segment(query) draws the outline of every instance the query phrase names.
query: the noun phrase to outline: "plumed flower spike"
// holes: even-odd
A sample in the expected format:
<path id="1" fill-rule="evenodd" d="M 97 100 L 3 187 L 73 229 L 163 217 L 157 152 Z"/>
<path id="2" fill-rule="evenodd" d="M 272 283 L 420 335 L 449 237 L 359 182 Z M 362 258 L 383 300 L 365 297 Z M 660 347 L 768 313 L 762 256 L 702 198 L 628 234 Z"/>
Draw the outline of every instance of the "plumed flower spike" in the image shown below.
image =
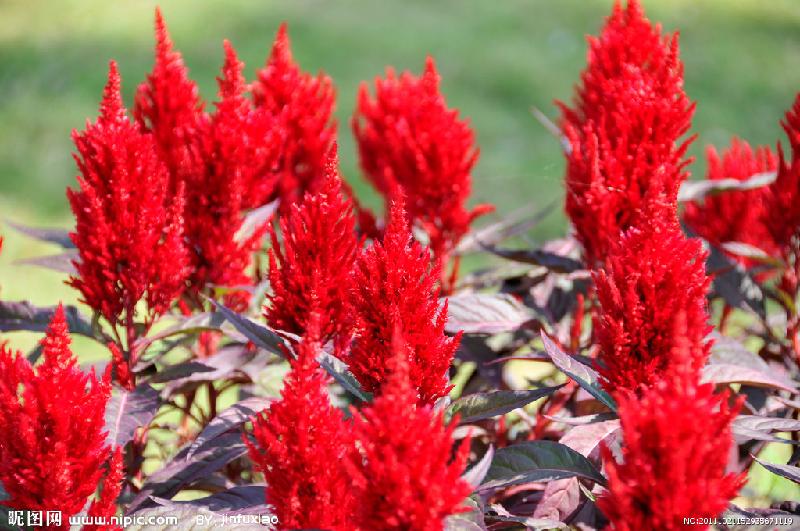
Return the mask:
<path id="1" fill-rule="evenodd" d="M 789 258 L 793 254 L 797 254 L 797 240 L 800 236 L 800 94 L 799 92 L 792 107 L 785 115 L 782 125 L 789 141 L 790 153 L 785 155 L 779 145 L 779 160 L 777 178 L 768 188 L 766 198 L 768 205 L 765 211 L 765 223 L 773 241 L 782 251 L 784 258 Z"/>
<path id="2" fill-rule="evenodd" d="M 36 371 L 21 353 L 12 353 L 4 344 L 0 346 L 0 431 L 0 480 L 9 496 L 3 503 L 11 508 L 35 511 L 63 511 L 63 529 L 69 529 L 68 517 L 81 511 L 100 481 L 102 464 L 110 457 L 110 449 L 106 444 L 104 413 L 110 390 L 109 384 L 81 371 L 69 347 L 69 340 L 63 308 L 59 306 L 42 343 L 44 360 Z"/>
<path id="3" fill-rule="evenodd" d="M 686 205 L 684 219 L 687 225 L 700 236 L 717 246 L 727 242 L 741 242 L 759 248 L 771 256 L 778 256 L 780 252 L 778 245 L 774 242 L 764 222 L 768 207 L 767 200 L 769 190 L 765 187 L 746 190 L 735 190 L 707 196 L 700 203 L 692 202 Z M 729 148 L 720 153 L 712 147 L 707 148 L 708 173 L 707 180 L 735 179 L 741 181 L 746 180 L 759 174 L 776 170 L 778 161 L 773 151 L 767 146 L 759 147 L 754 150 L 745 142 L 734 138 Z M 748 267 L 756 264 L 752 259 L 736 255 L 730 256 Z"/>
<path id="4" fill-rule="evenodd" d="M 75 158 L 80 174 L 78 178 L 79 190 L 68 189 L 67 193 L 76 221 L 75 232 L 70 235 L 79 252 L 79 259 L 75 264 L 77 273 L 68 282 L 80 291 L 84 302 L 100 313 L 112 326 L 125 325 L 130 341 L 136 317 L 142 317 L 146 327 L 165 311 L 182 290 L 187 273 L 187 251 L 183 243 L 182 200 L 175 200 L 171 209 L 167 192 L 169 178 L 167 170 L 159 159 L 151 136 L 142 132 L 129 120 L 121 101 L 119 72 L 112 61 L 98 120 L 81 133 L 74 131 L 73 136 L 77 151 Z M 147 304 L 142 316 L 136 307 L 142 299 Z"/>
<path id="5" fill-rule="evenodd" d="M 469 437 L 462 441 L 452 460 L 454 422 L 445 427 L 441 412 L 434 413 L 430 406 L 417 407 L 415 391 L 410 380 L 411 369 L 402 339 L 399 335 L 392 341 L 394 352 L 387 364 L 390 371 L 383 394 L 360 413 L 354 411 L 355 430 L 362 454 L 358 464 L 361 468 L 362 498 L 354 520 L 358 529 L 414 530 L 441 531 L 446 516 L 466 510 L 461 505 L 473 488 L 460 477 L 464 471 L 469 449 Z"/>
<path id="6" fill-rule="evenodd" d="M 248 235 L 240 234 L 245 212 L 250 208 L 262 206 L 272 193 L 275 183 L 275 170 L 284 133 L 282 125 L 266 112 L 253 109 L 245 92 L 246 85 L 242 72 L 243 65 L 239 60 L 232 45 L 225 41 L 225 61 L 219 81 L 219 99 L 203 139 L 203 158 L 206 167 L 187 184 L 187 236 L 193 247 L 193 271 L 190 281 L 193 293 L 199 293 L 217 286 L 235 287 L 252 285 L 253 280 L 249 271 L 253 254 L 260 246 L 268 225 L 268 219 Z M 226 303 L 238 309 L 245 308 L 249 297 L 248 291 L 233 289 L 226 297 Z"/>
<path id="7" fill-rule="evenodd" d="M 280 399 L 253 420 L 255 444 L 245 437 L 251 458 L 265 477 L 267 485 L 267 499 L 274 507 L 282 528 L 289 529 L 319 528 L 336 531 L 352 529 L 350 519 L 355 500 L 348 470 L 343 464 L 352 460 L 353 442 L 351 431 L 345 425 L 342 413 L 331 405 L 327 391 L 328 378 L 316 362 L 316 355 L 320 348 L 318 322 L 313 318 L 309 325 L 308 334 L 296 348 L 297 358 L 290 361 L 291 369 L 286 378 Z"/>
<path id="8" fill-rule="evenodd" d="M 617 396 L 623 436 L 622 462 L 617 463 L 608 448 L 603 446 L 603 459 L 609 482 L 609 490 L 598 498 L 598 506 L 611 523 L 610 528 L 616 531 L 636 531 L 644 529 L 656 529 L 669 531 L 686 529 L 684 518 L 714 518 L 722 513 L 744 483 L 744 475 L 726 474 L 726 466 L 733 443 L 730 424 L 736 415 L 740 405 L 729 406 L 727 393 L 714 395 L 712 384 L 697 385 L 690 379 L 680 379 L 676 382 L 665 379 L 639 397 L 628 395 Z"/>
<path id="9" fill-rule="evenodd" d="M 138 87 L 135 98 L 134 117 L 141 127 L 153 134 L 160 154 L 169 170 L 173 180 L 172 191 L 177 187 L 177 182 L 191 181 L 193 175 L 203 171 L 201 147 L 201 137 L 207 125 L 208 117 L 203 111 L 203 105 L 196 83 L 190 79 L 181 54 L 175 50 L 160 9 L 156 8 L 155 20 L 156 45 L 154 66 L 146 81 Z"/>
<path id="10" fill-rule="evenodd" d="M 358 143 L 361 166 L 371 182 L 385 198 L 388 206 L 401 190 L 405 193 L 410 221 L 422 227 L 428 233 L 434 254 L 445 265 L 450 255 L 475 218 L 491 210 L 490 205 L 480 205 L 471 211 L 465 210 L 471 191 L 471 172 L 478 157 L 474 134 L 466 121 L 459 119 L 458 111 L 449 109 L 439 89 L 440 78 L 432 58 L 428 57 L 423 75 L 418 77 L 406 71 L 398 77 L 391 68 L 387 70 L 386 79 L 375 79 L 375 97 L 371 98 L 366 83 L 360 87 L 357 109 L 351 122 Z M 446 281 L 446 291 L 453 287 Z"/>
<path id="11" fill-rule="evenodd" d="M 698 376 L 709 354 L 710 344 L 705 340 L 710 330 L 705 298 L 709 282 L 705 272 L 705 254 L 699 240 L 685 238 L 668 205 L 647 211 L 647 221 L 644 226 L 630 229 L 610 253 L 603 268 L 595 273 L 594 277 L 600 309 L 595 322 L 599 350 L 598 358 L 607 391 L 636 390 L 641 386 L 647 387 L 664 378 L 667 373 L 685 369 Z M 673 356 L 674 346 L 684 340 L 689 357 L 677 359 Z"/>
<path id="12" fill-rule="evenodd" d="M 683 67 L 678 55 L 678 36 L 662 36 L 660 27 L 651 25 L 637 0 L 630 0 L 624 10 L 618 1 L 599 37 L 589 39 L 588 65 L 582 76 L 573 108 L 562 104 L 562 128 L 569 144 L 567 152 L 566 211 L 584 248 L 586 263 L 591 266 L 602 263 L 611 244 L 628 228 L 636 224 L 646 197 L 658 193 L 674 199 L 681 182 L 687 178 L 686 165 L 691 161 L 684 156 L 691 139 L 681 142 L 681 138 L 688 132 L 694 107 L 683 90 Z"/>
<path id="13" fill-rule="evenodd" d="M 322 343 L 335 337 L 342 344 L 349 339 L 352 322 L 349 294 L 353 272 L 360 245 L 355 230 L 355 218 L 350 200 L 344 196 L 337 168 L 338 162 L 335 143 L 329 155 L 326 167 L 326 175 L 319 191 L 315 193 L 307 193 L 299 204 L 294 204 L 280 221 L 283 244 L 282 249 L 274 229 L 271 233 L 273 245 L 269 251 L 269 278 L 272 291 L 265 313 L 269 326 L 304 336 L 312 315 L 320 321 Z"/>
<path id="14" fill-rule="evenodd" d="M 448 393 L 448 371 L 461 336 L 450 338 L 445 335 L 444 328 L 447 317 L 447 304 L 439 306 L 437 282 L 439 266 L 430 267 L 429 251 L 412 238 L 402 199 L 400 195 L 391 206 L 389 223 L 382 240 L 374 242 L 371 247 L 362 253 L 357 263 L 352 297 L 357 326 L 359 331 L 348 356 L 348 365 L 355 376 L 367 391 L 380 393 L 386 380 L 393 336 L 397 333 L 408 347 L 410 380 L 417 393 L 419 404 L 431 404 Z"/>
<path id="15" fill-rule="evenodd" d="M 253 98 L 256 105 L 275 116 L 282 116 L 287 126 L 287 136 L 278 172 L 280 176 L 275 196 L 280 198 L 282 211 L 288 211 L 290 205 L 302 199 L 305 193 L 316 191 L 324 181 L 326 158 L 336 138 L 336 121 L 332 118 L 335 105 L 335 90 L 330 77 L 321 72 L 316 77 L 302 71 L 292 57 L 287 25 L 282 23 L 274 40 L 271 54 L 265 66 L 257 72 L 257 79 L 253 86 Z"/>

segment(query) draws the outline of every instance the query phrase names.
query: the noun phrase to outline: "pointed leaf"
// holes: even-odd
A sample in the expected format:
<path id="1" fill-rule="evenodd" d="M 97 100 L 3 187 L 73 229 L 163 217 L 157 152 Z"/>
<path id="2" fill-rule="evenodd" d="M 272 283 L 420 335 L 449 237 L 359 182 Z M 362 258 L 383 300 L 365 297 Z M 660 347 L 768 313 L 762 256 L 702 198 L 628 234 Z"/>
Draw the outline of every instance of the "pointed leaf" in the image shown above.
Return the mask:
<path id="1" fill-rule="evenodd" d="M 471 485 L 476 488 L 482 483 L 491 465 L 494 455 L 494 447 L 490 444 L 483 457 L 471 468 L 462 475 L 462 479 Z"/>
<path id="2" fill-rule="evenodd" d="M 271 329 L 231 310 L 220 303 L 209 299 L 215 306 L 237 330 L 258 347 L 268 351 L 285 357 L 281 347 L 285 345 L 283 339 Z"/>
<path id="3" fill-rule="evenodd" d="M 235 242 L 240 243 L 248 241 L 257 231 L 262 230 L 265 225 L 271 220 L 278 205 L 278 199 L 254 209 L 246 214 L 245 218 L 239 229 L 234 236 Z"/>
<path id="4" fill-rule="evenodd" d="M 132 439 L 137 428 L 148 426 L 160 407 L 159 393 L 148 384 L 141 384 L 132 391 L 123 388 L 115 387 L 107 405 L 105 417 L 108 443 L 113 446 L 123 446 Z"/>
<path id="5" fill-rule="evenodd" d="M 549 395 L 560 389 L 564 385 L 531 390 L 519 391 L 505 390 L 471 394 L 457 399 L 447 408 L 446 418 L 450 419 L 458 413 L 460 423 L 469 423 L 502 415 Z"/>
<path id="6" fill-rule="evenodd" d="M 508 294 L 493 294 L 467 293 L 453 296 L 448 299 L 448 312 L 446 330 L 450 333 L 462 332 L 476 334 L 492 334 L 515 330 L 528 321 L 534 318 L 533 312 Z"/>
<path id="7" fill-rule="evenodd" d="M 776 172 L 765 172 L 752 175 L 746 179 L 742 180 L 731 178 L 708 180 L 702 180 L 686 181 L 681 184 L 678 195 L 678 201 L 682 202 L 689 201 L 696 201 L 702 199 L 706 196 L 733 190 L 749 190 L 765 186 L 773 182 L 776 178 Z"/>
<path id="8" fill-rule="evenodd" d="M 620 431 L 620 424 L 619 420 L 610 420 L 606 421 L 576 426 L 569 430 L 560 440 L 561 443 L 569 447 L 584 456 L 589 457 L 592 453 L 602 442 Z"/>
<path id="9" fill-rule="evenodd" d="M 24 259 L 15 260 L 14 265 L 30 265 L 70 275 L 76 275 L 77 271 L 73 262 L 79 259 L 77 251 L 68 251 L 68 252 L 52 255 L 48 255 Z"/>
<path id="10" fill-rule="evenodd" d="M 128 512 L 133 512 L 153 502 L 149 501 L 151 497 L 170 498 L 183 488 L 216 472 L 230 462 L 245 454 L 247 450 L 240 433 L 231 433 L 216 438 L 211 441 L 202 449 L 189 457 L 188 453 L 190 446 L 186 446 L 160 469 L 149 476 L 145 481 L 136 497 L 131 502 L 128 508 Z"/>
<path id="11" fill-rule="evenodd" d="M 0 301 L 0 331 L 24 331 L 45 332 L 54 314 L 56 307 L 36 307 L 28 301 Z M 77 334 L 96 339 L 96 335 L 90 320 L 83 316 L 75 306 L 65 305 L 64 311 L 70 333 Z"/>
<path id="12" fill-rule="evenodd" d="M 788 479 L 795 483 L 800 484 L 800 467 L 797 467 L 789 465 L 771 463 L 755 458 L 756 461 L 769 471 L 777 475 Z"/>
<path id="13" fill-rule="evenodd" d="M 595 398 L 608 407 L 611 411 L 616 412 L 617 408 L 616 404 L 612 397 L 599 386 L 599 376 L 594 369 L 563 352 L 560 347 L 553 342 L 546 333 L 542 332 L 541 337 L 544 345 L 545 351 L 550 357 L 558 369 L 572 379 Z"/>
<path id="14" fill-rule="evenodd" d="M 265 409 L 269 407 L 273 400 L 272 398 L 262 397 L 252 397 L 243 400 L 226 409 L 209 422 L 191 445 L 188 452 L 187 458 L 191 458 L 193 454 L 204 447 L 208 442 L 225 433 L 237 428 Z"/>
<path id="15" fill-rule="evenodd" d="M 6 223 L 18 232 L 41 241 L 58 245 L 66 249 L 75 249 L 74 244 L 69 236 L 69 231 L 61 228 L 45 228 L 29 227 L 15 222 L 7 221 Z"/>
<path id="16" fill-rule="evenodd" d="M 364 391 L 358 381 L 349 370 L 346 364 L 334 356 L 320 349 L 317 360 L 322 368 L 338 383 L 346 390 L 362 402 L 368 402 L 372 400 L 372 394 Z"/>
<path id="17" fill-rule="evenodd" d="M 565 445 L 551 441 L 541 440 L 539 441 L 529 441 L 502 448 L 497 451 L 485 481 L 479 490 L 483 491 L 534 482 L 543 482 L 572 477 L 582 477 L 604 485 L 607 481 L 587 458 Z"/>

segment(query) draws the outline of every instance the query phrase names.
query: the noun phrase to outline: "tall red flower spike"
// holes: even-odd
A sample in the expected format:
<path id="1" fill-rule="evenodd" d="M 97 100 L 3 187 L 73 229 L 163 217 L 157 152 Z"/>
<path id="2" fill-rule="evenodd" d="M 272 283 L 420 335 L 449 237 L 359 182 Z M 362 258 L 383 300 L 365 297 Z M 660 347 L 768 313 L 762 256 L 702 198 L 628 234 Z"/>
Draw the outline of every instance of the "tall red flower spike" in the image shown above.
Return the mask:
<path id="1" fill-rule="evenodd" d="M 728 191 L 705 197 L 702 203 L 691 202 L 687 204 L 684 213 L 684 220 L 688 226 L 698 234 L 716 246 L 728 242 L 741 242 L 757 247 L 771 256 L 779 256 L 780 250 L 773 240 L 763 221 L 766 213 L 768 188 L 761 187 L 747 190 Z M 723 152 L 721 156 L 712 146 L 707 149 L 708 166 L 707 179 L 711 180 L 732 179 L 744 181 L 758 174 L 777 170 L 777 158 L 770 148 L 765 146 L 753 150 L 746 142 L 734 138 L 731 143 L 731 147 Z M 746 266 L 754 265 L 753 260 L 737 255 L 730 256 Z"/>
<path id="2" fill-rule="evenodd" d="M 647 195 L 662 194 L 675 198 L 680 184 L 687 177 L 685 152 L 691 139 L 680 143 L 680 139 L 688 131 L 694 108 L 683 91 L 683 66 L 679 58 L 677 35 L 663 37 L 659 26 L 654 26 L 646 19 L 638 0 L 630 0 L 624 10 L 618 1 L 600 36 L 589 40 L 588 64 L 577 90 L 573 109 L 560 103 L 563 112 L 562 127 L 568 141 L 565 209 L 584 248 L 586 263 L 591 266 L 603 261 L 610 245 L 618 239 L 620 233 L 635 224 Z"/>
<path id="3" fill-rule="evenodd" d="M 79 260 L 75 261 L 76 274 L 67 281 L 81 292 L 82 300 L 113 324 L 127 327 L 129 344 L 135 335 L 134 320 L 138 317 L 137 304 L 143 300 L 146 307 L 144 321 L 147 326 L 166 310 L 183 289 L 187 273 L 188 253 L 183 240 L 183 201 L 180 194 L 169 207 L 168 187 L 169 179 L 167 170 L 158 157 L 152 137 L 143 133 L 128 118 L 120 96 L 120 79 L 115 62 L 111 62 L 99 118 L 82 133 L 72 132 L 77 151 L 75 158 L 80 174 L 78 178 L 79 190 L 68 189 L 67 193 L 76 221 L 76 228 L 71 237 L 79 251 Z"/>
<path id="4" fill-rule="evenodd" d="M 123 460 L 123 452 L 121 447 L 117 447 L 108 464 L 108 469 L 102 484 L 102 490 L 99 496 L 90 506 L 87 512 L 87 516 L 96 519 L 104 518 L 107 522 L 112 517 L 117 516 L 117 499 L 121 491 L 125 474 Z M 81 531 L 100 531 L 121 530 L 122 528 L 118 526 L 100 525 L 84 525 Z"/>
<path id="5" fill-rule="evenodd" d="M 712 384 L 698 385 L 692 377 L 662 380 L 639 397 L 629 394 L 621 394 L 617 397 L 623 437 L 622 462 L 618 464 L 607 447 L 602 446 L 602 456 L 609 482 L 608 491 L 599 497 L 598 506 L 611 523 L 610 528 L 616 531 L 638 531 L 644 529 L 656 529 L 668 531 L 686 529 L 685 518 L 714 518 L 720 515 L 745 482 L 745 474 L 725 474 L 730 450 L 734 447 L 730 424 L 737 414 L 741 401 L 730 407 L 727 393 L 714 394 Z"/>
<path id="6" fill-rule="evenodd" d="M 705 253 L 699 240 L 686 238 L 674 218 L 674 206 L 668 205 L 649 210 L 643 226 L 630 229 L 610 252 L 603 268 L 593 274 L 600 308 L 595 320 L 597 339 L 600 349 L 598 358 L 607 391 L 635 390 L 640 386 L 650 386 L 662 379 L 666 373 L 680 369 L 698 375 L 710 352 L 710 344 L 705 340 L 710 330 L 706 305 L 706 296 L 709 280 L 705 272 Z M 675 345 L 682 340 L 687 343 L 688 359 L 675 359 L 672 354 Z M 685 316 L 680 315 L 678 308 L 685 312 Z"/>
<path id="7" fill-rule="evenodd" d="M 102 465 L 110 457 L 111 449 L 106 443 L 104 414 L 110 391 L 109 379 L 98 380 L 93 373 L 87 374 L 81 371 L 70 348 L 70 339 L 63 309 L 60 305 L 52 318 L 43 345 L 43 362 L 35 370 L 21 353 L 12 353 L 4 344 L 0 345 L 0 424 L 0 479 L 9 498 L 2 503 L 10 508 L 34 511 L 61 511 L 63 516 L 61 529 L 69 529 L 68 517 L 79 513 L 96 489 L 102 474 Z"/>
<path id="8" fill-rule="evenodd" d="M 286 212 L 291 204 L 301 200 L 306 192 L 316 192 L 323 183 L 326 173 L 327 155 L 335 140 L 337 125 L 332 117 L 335 106 L 335 91 L 331 78 L 322 72 L 315 76 L 301 70 L 292 55 L 287 25 L 282 23 L 274 40 L 271 53 L 265 66 L 257 72 L 257 79 L 253 85 L 253 99 L 257 107 L 261 108 L 276 116 L 282 116 L 286 122 L 287 136 L 280 163 L 279 178 L 275 195 L 280 198 L 282 212 Z"/>
<path id="9" fill-rule="evenodd" d="M 354 446 L 351 431 L 345 424 L 342 412 L 331 405 L 327 391 L 328 378 L 316 362 L 316 355 L 320 348 L 317 321 L 311 321 L 307 335 L 297 347 L 297 358 L 290 361 L 291 369 L 286 378 L 280 400 L 253 419 L 255 444 L 245 437 L 251 458 L 265 477 L 267 485 L 266 494 L 268 502 L 273 505 L 282 529 L 307 529 L 352 530 L 350 517 L 356 500 L 347 467 L 342 464 L 351 461 Z"/>
<path id="10" fill-rule="evenodd" d="M 480 205 L 471 211 L 465 209 L 471 190 L 471 171 L 478 157 L 474 134 L 467 122 L 459 119 L 458 111 L 449 109 L 440 90 L 440 77 L 436 70 L 433 58 L 428 57 L 421 78 L 405 71 L 398 77 L 392 69 L 387 70 L 386 79 L 375 78 L 375 99 L 370 97 L 368 86 L 364 83 L 360 86 L 357 109 L 352 120 L 352 126 L 359 148 L 360 163 L 370 181 L 386 199 L 387 207 L 402 189 L 406 196 L 408 214 L 412 222 L 420 225 L 428 233 L 434 255 L 445 265 L 450 254 L 475 218 L 492 210 L 492 205 Z M 447 281 L 446 292 L 451 287 Z"/>
<path id="11" fill-rule="evenodd" d="M 206 131 L 209 116 L 203 111 L 204 105 L 195 82 L 190 79 L 181 54 L 175 50 L 160 10 L 156 8 L 155 29 L 156 36 L 155 63 L 152 71 L 137 89 L 133 113 L 137 123 L 144 129 L 152 133 L 162 159 L 166 165 L 174 182 L 173 191 L 177 189 L 177 182 L 194 182 L 205 169 L 202 151 L 202 136 Z"/>
<path id="12" fill-rule="evenodd" d="M 773 241 L 783 251 L 785 259 L 797 252 L 798 244 L 797 240 L 800 236 L 800 93 L 798 93 L 793 106 L 786 114 L 782 124 L 789 141 L 790 153 L 787 157 L 779 145 L 779 160 L 777 178 L 768 188 L 767 202 L 768 206 L 765 213 L 765 222 Z"/>
<path id="13" fill-rule="evenodd" d="M 391 346 L 393 335 L 397 332 L 408 347 L 410 379 L 420 404 L 431 404 L 448 393 L 448 371 L 461 336 L 450 338 L 445 335 L 444 328 L 447 316 L 447 305 L 440 306 L 436 284 L 439 273 L 438 263 L 431 268 L 428 249 L 412 239 L 401 196 L 395 200 L 390 209 L 390 220 L 382 241 L 375 241 L 361 256 L 357 263 L 352 296 L 358 331 L 347 360 L 351 371 L 367 391 L 380 392 L 388 374 L 388 363 L 392 353 Z"/>
<path id="14" fill-rule="evenodd" d="M 355 230 L 356 221 L 351 201 L 344 196 L 337 168 L 338 161 L 335 143 L 329 155 L 321 190 L 316 193 L 307 193 L 300 203 L 292 205 L 280 222 L 283 244 L 282 248 L 273 229 L 271 233 L 273 245 L 269 251 L 269 279 L 272 290 L 265 316 L 271 327 L 304 336 L 312 314 L 320 321 L 322 343 L 335 337 L 344 342 L 348 341 L 352 322 L 351 309 L 349 304 L 351 280 L 360 245 Z"/>
<path id="15" fill-rule="evenodd" d="M 452 436 L 456 423 L 445 426 L 441 412 L 434 413 L 431 406 L 417 406 L 416 392 L 410 380 L 408 356 L 401 342 L 394 341 L 395 352 L 388 363 L 390 371 L 383 394 L 360 413 L 354 411 L 355 430 L 362 456 L 358 463 L 362 470 L 356 482 L 361 488 L 362 496 L 354 517 L 355 527 L 362 529 L 441 531 L 446 516 L 463 511 L 462 503 L 473 489 L 460 477 L 464 471 L 469 451 L 469 438 L 465 438 L 459 446 L 452 460 L 454 442 Z"/>
<path id="16" fill-rule="evenodd" d="M 204 140 L 203 152 L 206 163 L 205 171 L 195 176 L 196 180 L 187 183 L 187 235 L 195 250 L 191 281 L 194 291 L 198 292 L 210 286 L 249 286 L 254 282 L 249 272 L 253 254 L 260 246 L 268 227 L 268 219 L 248 235 L 241 232 L 244 221 L 244 211 L 249 208 L 259 206 L 270 196 L 275 184 L 275 170 L 284 133 L 279 123 L 266 112 L 254 109 L 245 94 L 246 84 L 242 74 L 243 64 L 239 61 L 232 45 L 225 41 L 225 62 L 219 82 L 219 98 Z M 227 302 L 238 309 L 244 308 L 250 295 L 244 290 L 235 290 L 225 298 Z"/>

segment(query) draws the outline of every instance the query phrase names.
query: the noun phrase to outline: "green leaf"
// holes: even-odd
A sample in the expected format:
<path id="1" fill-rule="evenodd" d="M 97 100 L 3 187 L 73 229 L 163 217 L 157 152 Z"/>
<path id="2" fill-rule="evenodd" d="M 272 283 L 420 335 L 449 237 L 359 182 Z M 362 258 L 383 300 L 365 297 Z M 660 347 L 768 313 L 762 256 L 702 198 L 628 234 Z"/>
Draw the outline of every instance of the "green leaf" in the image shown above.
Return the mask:
<path id="1" fill-rule="evenodd" d="M 496 453 L 485 481 L 478 490 L 482 491 L 533 482 L 541 482 L 574 477 L 581 477 L 605 485 L 606 480 L 588 459 L 574 450 L 562 444 L 551 441 L 542 440 L 525 442 L 500 449 Z"/>
<path id="2" fill-rule="evenodd" d="M 599 376 L 594 369 L 582 363 L 565 353 L 542 331 L 541 336 L 544 345 L 545 351 L 559 370 L 568 376 L 588 392 L 595 398 L 608 407 L 613 412 L 617 412 L 617 406 L 613 398 L 599 386 Z"/>
<path id="3" fill-rule="evenodd" d="M 275 332 L 269 328 L 229 309 L 219 302 L 209 299 L 212 303 L 237 330 L 258 347 L 268 351 L 285 357 L 281 348 L 284 344 L 283 339 Z"/>
<path id="4" fill-rule="evenodd" d="M 455 401 L 447 408 L 445 416 L 448 420 L 459 414 L 461 423 L 468 423 L 499 416 L 524 406 L 532 402 L 549 395 L 560 389 L 564 385 L 531 390 L 517 391 L 492 391 L 484 393 L 478 393 L 462 397 Z"/>

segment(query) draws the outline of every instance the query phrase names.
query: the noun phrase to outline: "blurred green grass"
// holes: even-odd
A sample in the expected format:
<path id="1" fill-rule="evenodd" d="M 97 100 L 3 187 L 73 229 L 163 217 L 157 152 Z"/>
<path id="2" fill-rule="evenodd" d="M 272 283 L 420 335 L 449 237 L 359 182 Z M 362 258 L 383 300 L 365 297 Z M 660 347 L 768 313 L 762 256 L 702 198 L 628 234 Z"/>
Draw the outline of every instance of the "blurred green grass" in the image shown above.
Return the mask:
<path id="1" fill-rule="evenodd" d="M 391 1 L 346 0 L 334 3 L 321 0 L 196 2 L 173 0 L 161 6 L 174 39 L 206 98 L 213 101 L 223 38 L 231 38 L 246 63 L 249 77 L 266 59 L 278 23 L 288 20 L 296 57 L 307 71 L 327 70 L 337 83 L 342 170 L 368 204 L 378 206 L 376 196 L 360 177 L 348 124 L 359 82 L 381 74 L 386 65 L 420 72 L 426 53 L 436 56 L 450 104 L 472 119 L 482 153 L 474 175 L 474 202 L 496 203 L 500 215 L 520 208 L 535 209 L 562 199 L 563 160 L 556 142 L 528 113 L 533 104 L 554 118 L 553 99 L 568 99 L 585 61 L 585 34 L 597 32 L 610 9 L 611 0 L 508 0 L 490 3 L 481 0 Z M 31 224 L 71 225 L 64 189 L 75 182 L 70 131 L 95 116 L 109 58 L 119 61 L 127 101 L 152 64 L 153 1 L 104 2 L 100 0 L 5 1 L 0 4 L 0 208 L 3 217 Z M 795 0 L 704 0 L 644 0 L 648 15 L 670 31 L 680 28 L 688 94 L 698 103 L 693 130 L 699 135 L 690 152 L 699 157 L 706 143 L 726 143 L 731 135 L 739 135 L 753 142 L 773 144 L 781 135 L 778 123 L 800 85 L 800 3 Z M 11 266 L 13 260 L 43 253 L 43 246 L 22 240 L 4 227 L 5 250 L 0 257 L 0 278 L 5 298 L 29 298 L 40 304 L 75 298 L 54 273 Z M 558 209 L 532 233 L 540 240 L 564 231 L 565 221 Z M 692 171 L 702 175 L 704 163 L 699 159 Z"/>
<path id="2" fill-rule="evenodd" d="M 279 22 L 288 20 L 296 57 L 307 71 L 327 70 L 337 85 L 342 169 L 368 203 L 377 207 L 376 197 L 360 178 L 349 124 L 358 83 L 382 73 L 386 65 L 420 72 L 426 53 L 436 57 L 449 103 L 472 120 L 482 152 L 474 177 L 474 202 L 493 202 L 503 214 L 519 208 L 537 209 L 562 197 L 563 160 L 556 142 L 528 113 L 532 104 L 554 118 L 553 99 L 568 100 L 585 60 L 585 34 L 598 32 L 612 0 L 506 0 L 492 3 L 484 0 L 390 1 L 346 0 L 334 3 L 321 0 L 204 2 L 172 0 L 161 5 L 173 37 L 208 101 L 215 97 L 214 79 L 222 60 L 221 39 L 230 38 L 247 64 L 248 77 L 264 62 Z M 0 10 L 0 217 L 30 224 L 71 226 L 64 190 L 75 182 L 69 132 L 95 116 L 109 58 L 119 61 L 127 101 L 152 64 L 152 1 L 107 2 L 99 0 L 4 0 Z M 698 104 L 693 127 L 698 136 L 690 154 L 701 158 L 705 144 L 724 144 L 734 134 L 756 143 L 774 144 L 782 135 L 778 123 L 800 86 L 800 7 L 798 0 L 643 0 L 649 16 L 670 31 L 680 28 L 687 92 Z M 3 226 L 4 248 L 0 258 L 0 294 L 5 299 L 29 299 L 40 305 L 76 299 L 59 274 L 13 265 L 14 260 L 56 252 L 47 246 L 19 236 Z M 563 214 L 554 213 L 533 232 L 537 240 L 551 237 L 565 230 Z M 774 479 L 755 472 L 754 482 L 762 493 Z M 16 335 L 13 343 L 20 348 L 32 347 L 35 337 Z M 96 349 L 77 338 L 75 351 L 100 355 Z M 702 176 L 704 163 L 700 159 L 691 169 Z"/>

